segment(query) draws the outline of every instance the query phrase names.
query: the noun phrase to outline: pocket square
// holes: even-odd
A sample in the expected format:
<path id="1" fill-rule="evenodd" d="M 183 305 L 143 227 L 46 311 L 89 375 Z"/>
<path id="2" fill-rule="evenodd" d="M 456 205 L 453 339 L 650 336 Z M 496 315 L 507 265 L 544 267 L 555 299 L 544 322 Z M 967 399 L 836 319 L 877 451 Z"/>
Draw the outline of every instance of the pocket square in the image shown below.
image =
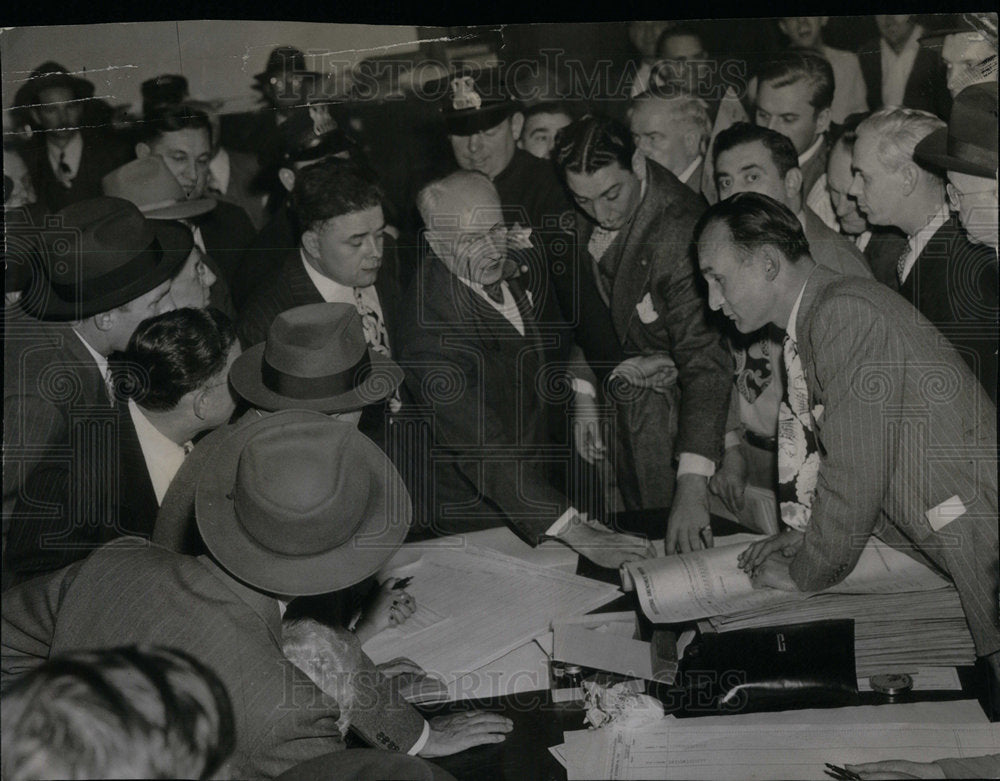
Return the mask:
<path id="1" fill-rule="evenodd" d="M 652 303 L 651 295 L 648 291 L 641 301 L 636 304 L 636 310 L 642 324 L 649 324 L 654 322 L 658 319 L 658 315 Z"/>

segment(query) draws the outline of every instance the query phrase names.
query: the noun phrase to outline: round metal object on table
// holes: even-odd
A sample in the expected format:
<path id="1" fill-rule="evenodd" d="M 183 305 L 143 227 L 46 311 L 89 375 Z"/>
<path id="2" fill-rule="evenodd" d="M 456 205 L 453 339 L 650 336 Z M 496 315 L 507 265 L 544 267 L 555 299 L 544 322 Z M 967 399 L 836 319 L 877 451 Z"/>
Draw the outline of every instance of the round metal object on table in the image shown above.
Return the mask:
<path id="1" fill-rule="evenodd" d="M 894 696 L 912 689 L 913 685 L 913 679 L 909 674 L 902 673 L 898 674 L 889 674 L 875 675 L 870 677 L 870 684 L 873 691 L 890 696 Z"/>

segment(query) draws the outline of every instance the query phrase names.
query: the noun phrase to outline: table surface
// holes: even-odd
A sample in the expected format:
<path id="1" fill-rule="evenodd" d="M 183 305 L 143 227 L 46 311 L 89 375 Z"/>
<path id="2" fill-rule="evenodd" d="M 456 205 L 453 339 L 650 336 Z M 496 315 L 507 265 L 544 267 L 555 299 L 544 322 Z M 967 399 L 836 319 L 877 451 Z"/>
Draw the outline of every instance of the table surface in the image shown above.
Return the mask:
<path id="1" fill-rule="evenodd" d="M 553 703 L 550 691 L 533 691 L 501 697 L 418 706 L 427 717 L 471 709 L 485 709 L 501 713 L 514 721 L 514 728 L 503 743 L 474 748 L 450 757 L 436 758 L 434 762 L 460 780 L 493 781 L 517 780 L 566 781 L 566 772 L 548 749 L 563 742 L 563 731 L 584 729 L 584 713 L 580 701 Z M 1000 698 L 989 695 L 989 677 L 985 665 L 981 663 L 974 667 L 958 668 L 962 690 L 908 692 L 892 698 L 873 692 L 860 692 L 857 705 L 978 699 L 987 714 Z M 653 537 L 662 527 L 666 513 L 654 510 L 635 513 L 620 513 L 616 519 L 619 529 Z M 628 593 L 598 610 L 605 611 L 635 610 L 639 616 L 642 633 L 647 636 L 652 627 L 642 614 L 634 593 Z M 610 582 L 618 582 L 618 573 L 596 567 L 581 557 L 578 574 Z M 718 537 L 745 530 L 730 521 L 712 516 L 713 533 Z M 675 707 L 674 712 L 679 716 L 687 715 Z"/>

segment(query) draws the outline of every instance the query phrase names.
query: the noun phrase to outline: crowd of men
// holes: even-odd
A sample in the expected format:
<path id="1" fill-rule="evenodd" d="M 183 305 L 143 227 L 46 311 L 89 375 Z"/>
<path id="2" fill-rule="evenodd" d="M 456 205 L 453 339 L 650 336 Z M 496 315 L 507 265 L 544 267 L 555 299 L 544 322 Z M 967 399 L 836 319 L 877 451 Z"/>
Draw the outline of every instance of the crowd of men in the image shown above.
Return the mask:
<path id="1" fill-rule="evenodd" d="M 967 14 L 952 28 L 925 31 L 912 17 L 876 16 L 880 38 L 853 53 L 824 44 L 825 16 L 776 19 L 788 47 L 767 54 L 748 81 L 728 80 L 723 53 L 706 51 L 704 28 L 684 23 L 634 23 L 637 61 L 623 122 L 562 93 L 522 102 L 503 68 L 457 68 L 440 83 L 441 160 L 404 165 L 407 155 L 375 156 L 363 128 L 325 100 L 298 49 L 278 47 L 256 80 L 264 108 L 238 117 L 190 97 L 185 77 L 167 74 L 143 83 L 143 116 L 124 129 L 102 114 L 91 83 L 47 61 L 19 89 L 10 112 L 31 133 L 4 132 L 5 261 L 3 571 L 4 779 L 85 775 L 315 778 L 341 766 L 348 777 L 447 778 L 424 760 L 503 740 L 512 722 L 480 710 L 426 720 L 398 694 L 410 666 L 375 667 L 360 648 L 367 638 L 414 613 L 411 595 L 372 578 L 402 542 L 506 525 L 532 545 L 555 538 L 606 569 L 657 554 L 650 541 L 617 529 L 613 510 L 661 510 L 666 556 L 712 547 L 710 515 L 720 511 L 769 536 L 739 557 L 758 588 L 822 591 L 847 577 L 871 534 L 912 552 L 955 582 L 978 654 L 999 674 L 996 403 L 998 290 L 996 14 Z M 770 523 L 750 508 L 748 486 L 774 492 Z M 377 750 L 344 749 L 348 727 Z"/>

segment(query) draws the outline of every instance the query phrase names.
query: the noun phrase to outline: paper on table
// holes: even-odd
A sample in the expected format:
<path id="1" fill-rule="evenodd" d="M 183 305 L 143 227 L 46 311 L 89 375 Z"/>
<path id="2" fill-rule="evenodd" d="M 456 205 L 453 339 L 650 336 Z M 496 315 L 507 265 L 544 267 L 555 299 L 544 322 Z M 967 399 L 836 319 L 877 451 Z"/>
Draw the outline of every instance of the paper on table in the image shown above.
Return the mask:
<path id="1" fill-rule="evenodd" d="M 926 667 L 909 672 L 913 680 L 913 691 L 923 691 L 960 690 L 962 688 L 957 669 L 953 667 Z M 872 691 L 869 677 L 858 678 L 858 691 Z"/>
<path id="2" fill-rule="evenodd" d="M 652 680 L 653 676 L 651 658 L 650 643 L 608 633 L 601 633 L 578 625 L 555 625 L 553 658 L 564 662 L 627 676 Z"/>
<path id="3" fill-rule="evenodd" d="M 934 725 L 930 724 L 832 725 L 799 724 L 779 725 L 706 726 L 695 721 L 666 720 L 647 730 L 625 732 L 610 729 L 564 733 L 568 778 L 639 779 L 653 777 L 664 779 L 711 779 L 741 781 L 748 779 L 826 779 L 824 763 L 854 763 L 899 758 L 925 762 L 949 756 L 966 757 L 1000 752 L 1000 729 L 992 725 Z"/>
<path id="4" fill-rule="evenodd" d="M 635 585 L 643 611 L 653 622 L 674 623 L 768 606 L 791 603 L 809 598 L 810 594 L 799 594 L 771 589 L 754 589 L 748 575 L 738 568 L 737 557 L 747 545 L 741 541 L 691 553 L 628 563 L 626 568 Z M 915 559 L 873 538 L 867 544 L 851 574 L 842 582 L 828 591 L 842 593 L 886 593 L 946 588 L 948 582 Z"/>
<path id="5" fill-rule="evenodd" d="M 415 598 L 419 611 L 425 606 L 444 619 L 408 636 L 394 630 L 385 631 L 367 641 L 363 649 L 377 663 L 401 656 L 410 658 L 432 675 L 447 684 L 547 632 L 553 618 L 584 613 L 614 599 L 620 592 L 613 586 L 533 564 L 486 549 L 466 545 L 463 549 L 423 548 L 416 559 L 400 569 L 404 557 L 392 560 L 383 572 L 397 574 L 402 571 L 413 577 L 407 589 Z"/>
<path id="6" fill-rule="evenodd" d="M 554 540 L 547 540 L 534 547 L 526 543 L 506 526 L 502 526 L 468 533 L 447 536 L 405 545 L 400 552 L 436 549 L 463 550 L 470 545 L 475 547 L 486 548 L 547 568 L 563 570 L 572 573 L 576 572 L 579 556 L 573 549 L 562 543 Z"/>
<path id="7" fill-rule="evenodd" d="M 567 768 L 567 760 L 565 752 L 565 744 L 560 744 L 560 745 L 549 747 L 549 750 L 558 762 L 565 768 Z"/>

